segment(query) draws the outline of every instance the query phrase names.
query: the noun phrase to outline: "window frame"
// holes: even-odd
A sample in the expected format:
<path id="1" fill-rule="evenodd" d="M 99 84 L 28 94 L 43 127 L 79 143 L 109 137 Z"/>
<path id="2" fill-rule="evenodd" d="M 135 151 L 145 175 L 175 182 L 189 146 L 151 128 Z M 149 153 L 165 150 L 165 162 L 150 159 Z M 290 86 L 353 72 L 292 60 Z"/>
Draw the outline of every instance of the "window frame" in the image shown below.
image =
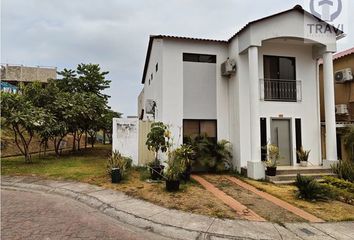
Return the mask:
<path id="1" fill-rule="evenodd" d="M 184 135 L 185 129 L 185 122 L 187 121 L 191 121 L 198 122 L 198 136 L 202 136 L 201 133 L 201 122 L 211 122 L 215 123 L 215 137 L 208 137 L 208 139 L 215 139 L 216 142 L 218 138 L 217 123 L 217 119 L 183 119 L 182 131 L 182 137 L 183 143 L 185 143 L 184 138 L 188 136 L 186 136 Z"/>
<path id="2" fill-rule="evenodd" d="M 263 55 L 263 69 L 264 79 L 284 80 L 292 80 L 296 81 L 297 77 L 296 57 L 288 56 L 269 55 Z M 280 58 L 283 58 L 288 59 L 292 61 L 294 65 L 294 79 L 281 79 L 280 76 Z M 265 68 L 266 58 L 273 58 L 277 59 L 278 70 L 277 75 L 278 78 L 267 78 L 265 73 L 266 69 Z"/>

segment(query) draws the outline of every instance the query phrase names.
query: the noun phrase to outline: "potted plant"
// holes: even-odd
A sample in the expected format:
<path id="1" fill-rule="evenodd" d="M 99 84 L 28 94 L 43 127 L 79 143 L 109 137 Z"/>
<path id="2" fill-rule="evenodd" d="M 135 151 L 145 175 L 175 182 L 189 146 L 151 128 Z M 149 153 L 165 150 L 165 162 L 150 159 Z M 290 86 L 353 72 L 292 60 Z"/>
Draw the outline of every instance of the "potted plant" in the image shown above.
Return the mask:
<path id="1" fill-rule="evenodd" d="M 167 126 L 165 125 L 161 122 L 154 122 L 156 123 L 152 123 L 150 132 L 148 133 L 147 138 L 146 144 L 149 150 L 150 150 L 154 151 L 155 155 L 155 159 L 154 160 L 149 166 L 151 174 L 151 179 L 156 180 L 161 179 L 164 167 L 160 162 L 158 155 L 159 151 L 163 152 L 167 151 L 170 145 L 170 132 Z"/>
<path id="2" fill-rule="evenodd" d="M 180 159 L 182 164 L 185 166 L 185 170 L 181 175 L 182 180 L 187 181 L 191 180 L 190 179 L 191 170 L 192 164 L 191 162 L 193 157 L 195 153 L 192 146 L 187 144 L 184 144 L 175 150 L 175 152 L 176 156 Z"/>
<path id="3" fill-rule="evenodd" d="M 166 190 L 171 192 L 180 190 L 179 189 L 180 183 L 180 177 L 182 173 L 186 170 L 186 167 L 182 159 L 175 150 L 169 153 L 169 157 L 167 162 L 167 166 L 164 171 L 164 176 L 166 183 Z"/>
<path id="4" fill-rule="evenodd" d="M 308 163 L 308 159 L 310 152 L 310 150 L 307 151 L 302 148 L 304 147 L 302 147 L 297 151 L 297 155 L 300 161 L 300 166 L 303 167 L 307 167 Z"/>
<path id="5" fill-rule="evenodd" d="M 123 178 L 128 168 L 129 169 L 130 168 L 132 163 L 132 159 L 123 156 L 117 151 L 116 151 L 112 153 L 107 162 L 107 171 L 108 175 L 110 175 L 112 184 L 113 183 L 119 183 Z"/>
<path id="6" fill-rule="evenodd" d="M 279 149 L 276 145 L 270 144 L 268 144 L 267 147 L 267 161 L 265 161 L 266 171 L 266 175 L 271 176 L 276 176 L 276 171 L 279 158 Z"/>

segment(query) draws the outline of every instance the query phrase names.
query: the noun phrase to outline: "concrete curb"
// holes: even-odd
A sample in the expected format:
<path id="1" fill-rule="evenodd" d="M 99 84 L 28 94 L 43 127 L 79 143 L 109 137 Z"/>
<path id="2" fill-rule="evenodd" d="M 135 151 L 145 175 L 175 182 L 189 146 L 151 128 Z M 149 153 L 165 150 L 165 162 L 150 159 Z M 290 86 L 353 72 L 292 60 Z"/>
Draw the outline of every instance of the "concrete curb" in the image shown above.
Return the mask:
<path id="1" fill-rule="evenodd" d="M 98 210 L 103 213 L 120 221 L 173 239 L 308 239 L 306 234 L 310 235 L 312 239 L 352 239 L 354 238 L 351 234 L 351 227 L 353 223 L 341 224 L 344 233 L 340 234 L 332 235 L 327 226 L 318 226 L 306 223 L 280 225 L 275 223 L 265 222 L 252 222 L 241 220 L 225 220 L 187 213 L 180 211 L 167 209 L 144 201 L 132 198 L 120 192 L 106 189 L 92 185 L 78 182 L 45 180 L 34 177 L 13 177 L 3 176 L 1 183 L 2 189 L 40 192 L 50 194 L 56 194 L 76 200 Z M 336 232 L 339 227 L 332 227 Z M 303 229 L 310 229 L 307 231 L 300 231 Z"/>

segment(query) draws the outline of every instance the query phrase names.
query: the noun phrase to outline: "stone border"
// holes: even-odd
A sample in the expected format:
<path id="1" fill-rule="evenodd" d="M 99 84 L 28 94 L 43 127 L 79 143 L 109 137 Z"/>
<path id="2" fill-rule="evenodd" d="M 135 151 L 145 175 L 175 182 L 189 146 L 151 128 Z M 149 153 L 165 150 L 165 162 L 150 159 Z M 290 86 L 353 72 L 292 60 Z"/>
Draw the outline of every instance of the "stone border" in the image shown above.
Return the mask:
<path id="1" fill-rule="evenodd" d="M 354 239 L 354 234 L 352 231 L 353 222 L 343 223 L 326 223 L 316 224 L 300 223 L 280 225 L 276 223 L 266 222 L 255 222 L 240 220 L 225 220 L 164 208 L 151 203 L 136 199 L 130 197 L 121 192 L 106 189 L 96 186 L 84 183 L 68 181 L 58 181 L 46 180 L 35 177 L 13 177 L 3 176 L 1 183 L 2 189 L 42 192 L 52 194 L 56 194 L 76 200 L 98 210 L 103 213 L 120 221 L 161 235 L 175 239 L 270 239 L 318 239 L 338 239 Z"/>

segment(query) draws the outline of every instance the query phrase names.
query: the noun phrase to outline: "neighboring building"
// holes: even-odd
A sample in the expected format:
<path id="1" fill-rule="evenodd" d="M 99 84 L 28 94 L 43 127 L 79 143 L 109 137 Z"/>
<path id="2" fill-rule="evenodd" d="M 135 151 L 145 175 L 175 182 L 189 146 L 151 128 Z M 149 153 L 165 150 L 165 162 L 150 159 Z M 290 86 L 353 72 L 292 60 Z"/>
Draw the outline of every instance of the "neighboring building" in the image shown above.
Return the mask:
<path id="1" fill-rule="evenodd" d="M 344 147 L 343 140 L 343 134 L 346 127 L 354 126 L 354 81 L 352 72 L 354 69 L 354 47 L 348 50 L 335 54 L 333 57 L 334 72 L 335 82 L 335 97 L 336 113 L 337 135 L 337 151 L 339 159 L 347 159 L 347 153 Z M 324 99 L 323 88 L 323 65 L 324 64 L 320 63 L 320 74 L 321 118 L 321 122 L 323 122 L 322 135 L 322 143 L 325 147 L 325 130 L 324 126 L 325 120 Z M 323 150 L 322 154 L 325 156 L 325 152 Z"/>
<path id="2" fill-rule="evenodd" d="M 5 82 L 1 82 L 0 84 L 1 88 L 1 91 L 11 93 L 16 93 L 18 92 L 18 88 L 15 86 L 9 83 Z"/>
<path id="3" fill-rule="evenodd" d="M 262 147 L 268 143 L 279 145 L 281 157 L 280 166 L 298 166 L 296 151 L 302 146 L 306 149 L 311 149 L 309 161 L 311 166 L 328 165 L 337 162 L 336 132 L 334 102 L 332 53 L 336 52 L 336 40 L 343 36 L 343 32 L 333 27 L 331 33 L 318 33 L 310 36 L 304 28 L 310 24 L 326 26 L 326 23 L 303 10 L 300 5 L 289 10 L 264 18 L 249 23 L 227 41 L 158 35 L 150 37 L 142 80 L 144 87 L 139 97 L 139 115 L 142 120 L 152 118 L 170 125 L 175 145 L 183 144 L 183 137 L 205 134 L 212 138 L 229 140 L 233 146 L 233 159 L 236 169 L 247 168 L 248 177 L 259 179 L 264 178 L 264 167 L 265 153 Z M 321 129 L 318 70 L 318 61 L 321 57 L 325 60 L 325 87 L 327 130 L 326 147 L 327 159 L 322 161 L 321 150 Z"/>
<path id="4" fill-rule="evenodd" d="M 1 66 L 1 81 L 7 82 L 11 84 L 16 86 L 21 82 L 25 84 L 31 82 L 35 82 L 37 81 L 42 83 L 45 84 L 48 82 L 48 79 L 56 79 L 57 75 L 57 69 L 54 67 L 31 67 L 20 65 L 11 65 L 7 64 Z"/>

